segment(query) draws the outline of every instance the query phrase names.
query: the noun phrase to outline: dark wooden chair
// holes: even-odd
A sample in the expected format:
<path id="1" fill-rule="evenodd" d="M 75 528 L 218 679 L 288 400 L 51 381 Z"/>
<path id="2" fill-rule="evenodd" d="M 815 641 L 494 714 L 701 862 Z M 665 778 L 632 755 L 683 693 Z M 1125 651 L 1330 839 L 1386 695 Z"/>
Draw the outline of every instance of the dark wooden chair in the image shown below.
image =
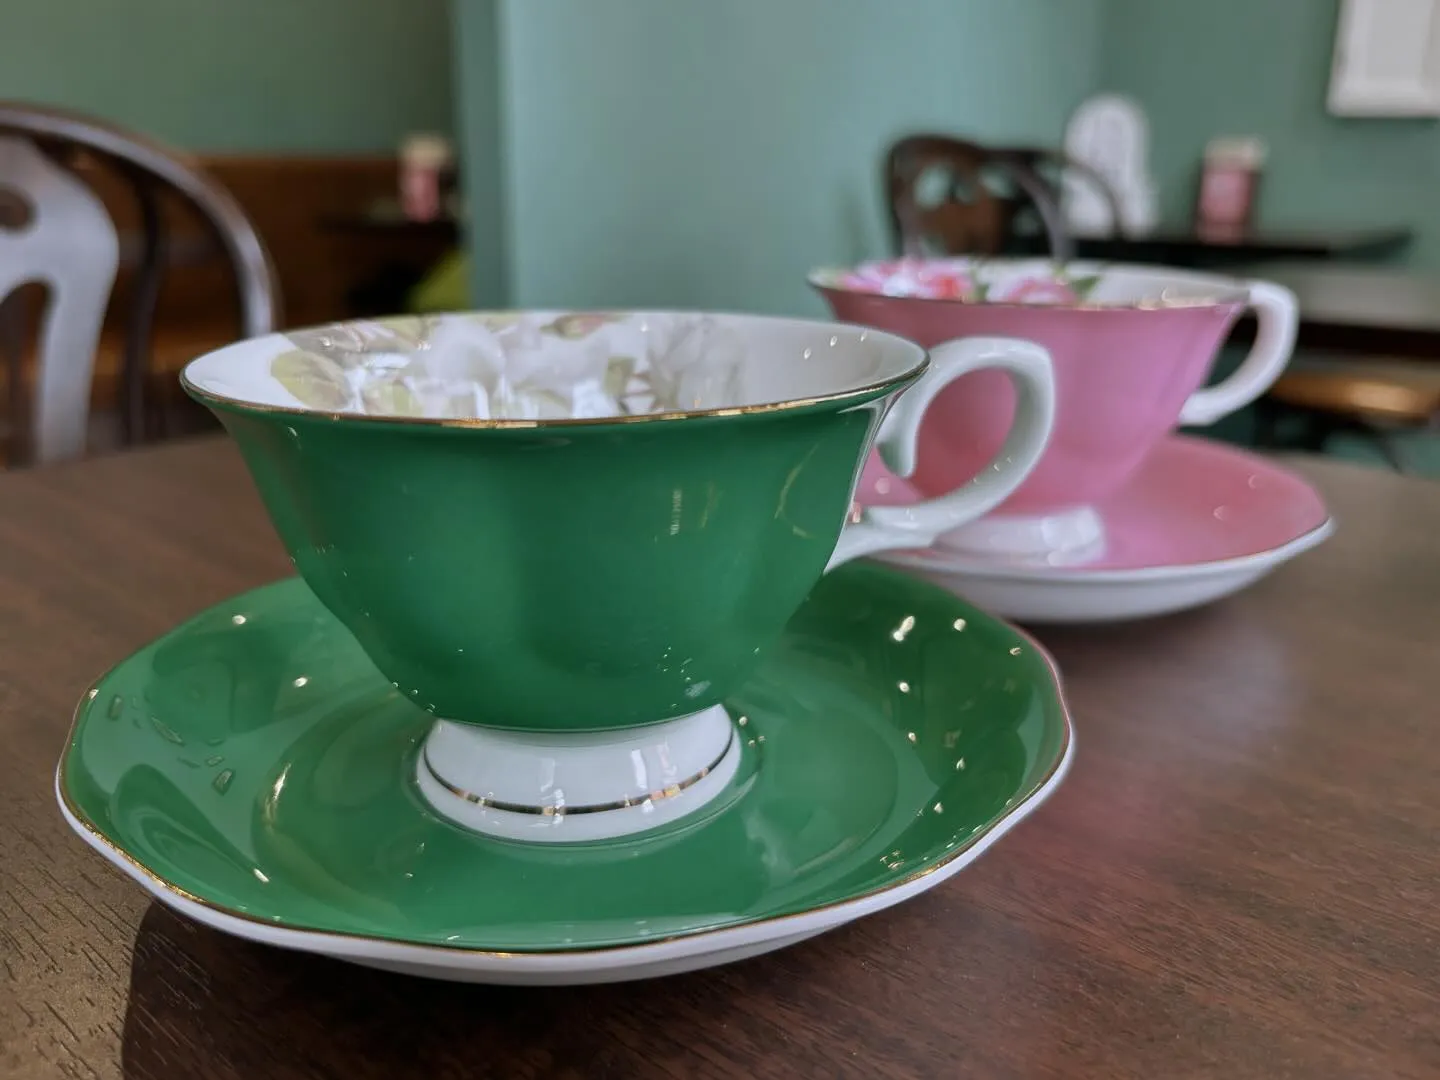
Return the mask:
<path id="1" fill-rule="evenodd" d="M 1032 227 L 1043 236 L 1046 253 L 1060 259 L 1072 258 L 1074 249 L 1061 212 L 1061 184 L 1065 170 L 1075 169 L 1101 188 L 1119 220 L 1115 199 L 1102 177 L 1057 151 L 1031 147 L 988 147 L 946 135 L 916 134 L 898 140 L 886 154 L 883 177 L 895 249 L 902 254 L 940 253 L 993 255 L 1003 253 L 1025 229 L 1027 217 L 1033 217 Z"/>
<path id="2" fill-rule="evenodd" d="M 92 373 L 100 331 L 122 261 L 136 267 L 125 316 L 120 419 L 124 442 L 143 440 L 147 432 L 146 381 L 156 305 L 172 252 L 161 199 L 176 197 L 197 213 L 233 274 L 243 337 L 269 332 L 280 322 L 280 298 L 273 265 L 260 237 L 231 195 L 181 153 L 88 116 L 24 103 L 0 101 L 0 358 L 6 362 L 10 393 L 9 462 L 45 463 L 83 455 L 87 444 Z M 94 164 L 122 176 L 135 201 L 141 226 L 136 237 L 120 237 L 107 207 L 86 184 L 80 168 Z M 38 310 L 25 293 L 38 284 L 48 293 Z M 33 371 L 25 369 L 31 336 L 35 342 Z"/>
<path id="3" fill-rule="evenodd" d="M 997 148 L 995 152 L 1011 162 L 1011 167 L 1027 178 L 1026 190 L 1042 190 L 1047 198 L 1047 204 L 1059 208 L 1056 216 L 1064 230 L 1063 193 L 1067 179 L 1093 189 L 1107 205 L 1110 215 L 1112 235 L 1123 235 L 1124 227 L 1119 201 L 1110 185 L 1101 174 L 1085 163 L 1071 158 L 1060 150 L 1044 147 L 1018 146 Z M 1072 237 L 1066 231 L 1067 258 L 1074 254 Z"/>
<path id="4" fill-rule="evenodd" d="M 1025 190 L 1029 177 L 1015 174 L 1013 158 L 975 143 L 943 135 L 914 134 L 897 141 L 886 154 L 883 177 L 895 249 L 902 254 L 999 254 L 1007 244 L 1017 214 L 1028 198 L 1037 203 L 1052 250 L 1066 242 L 1058 208 L 1040 186 Z"/>

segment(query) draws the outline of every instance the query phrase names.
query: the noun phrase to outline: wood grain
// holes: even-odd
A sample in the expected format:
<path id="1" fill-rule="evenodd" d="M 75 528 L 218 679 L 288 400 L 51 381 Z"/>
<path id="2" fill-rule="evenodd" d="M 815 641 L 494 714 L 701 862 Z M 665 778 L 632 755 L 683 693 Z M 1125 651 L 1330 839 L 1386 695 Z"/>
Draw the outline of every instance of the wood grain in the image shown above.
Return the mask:
<path id="1" fill-rule="evenodd" d="M 1241 596 L 1201 611 L 1124 627 L 1041 632 L 1065 670 L 1078 729 L 1078 760 L 1064 787 L 1034 817 L 951 883 L 895 909 L 786 952 L 710 972 L 612 988 L 525 990 L 465 987 L 401 978 L 231 940 L 155 907 L 67 832 L 52 804 L 52 771 L 75 700 L 95 674 L 188 614 L 288 570 L 232 448 L 208 440 L 0 478 L 0 979 L 0 1077 L 447 1078 L 855 1077 L 1424 1078 L 1440 1076 L 1440 800 L 1434 796 L 1440 768 L 1440 486 L 1327 463 L 1305 463 L 1341 518 L 1337 537 Z"/>

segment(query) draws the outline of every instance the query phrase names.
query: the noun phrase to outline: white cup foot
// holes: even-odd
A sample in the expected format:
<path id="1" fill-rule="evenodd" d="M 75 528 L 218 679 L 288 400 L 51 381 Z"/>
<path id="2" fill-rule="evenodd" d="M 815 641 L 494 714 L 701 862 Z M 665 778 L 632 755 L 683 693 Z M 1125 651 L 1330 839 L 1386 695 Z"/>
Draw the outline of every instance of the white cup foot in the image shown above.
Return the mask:
<path id="1" fill-rule="evenodd" d="M 1102 519 L 1094 508 L 1086 506 L 1051 514 L 1027 516 L 992 514 L 942 535 L 935 543 L 936 548 L 974 557 L 1052 566 L 1079 565 L 1101 557 L 1105 551 L 1105 537 Z"/>
<path id="2" fill-rule="evenodd" d="M 421 795 L 434 811 L 462 827 L 497 838 L 538 842 L 577 842 L 612 839 L 646 831 L 681 819 L 713 800 L 738 772 L 742 742 L 724 707 L 714 706 L 700 712 L 654 725 L 601 732 L 552 734 L 491 729 L 441 720 L 428 733 L 417 758 L 416 779 Z"/>

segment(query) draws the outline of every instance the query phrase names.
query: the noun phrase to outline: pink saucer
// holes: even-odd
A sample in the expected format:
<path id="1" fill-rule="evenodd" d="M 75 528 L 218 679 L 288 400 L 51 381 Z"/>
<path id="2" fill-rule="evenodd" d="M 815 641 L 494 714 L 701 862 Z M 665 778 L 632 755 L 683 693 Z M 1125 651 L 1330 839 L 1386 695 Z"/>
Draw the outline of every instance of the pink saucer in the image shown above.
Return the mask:
<path id="1" fill-rule="evenodd" d="M 1230 446 L 1195 438 L 1171 435 L 1158 445 L 1124 489 L 1098 505 L 1108 541 L 1104 554 L 1085 564 L 1040 568 L 1033 572 L 1050 577 L 1193 566 L 1272 553 L 1325 526 L 1330 518 L 1318 493 L 1305 480 L 1270 460 Z M 873 455 L 862 476 L 855 500 L 862 505 L 905 505 L 922 497 L 909 482 L 890 473 Z M 982 559 L 928 550 L 926 556 L 956 566 L 979 566 Z M 985 565 L 1005 564 L 1005 559 L 984 559 Z"/>

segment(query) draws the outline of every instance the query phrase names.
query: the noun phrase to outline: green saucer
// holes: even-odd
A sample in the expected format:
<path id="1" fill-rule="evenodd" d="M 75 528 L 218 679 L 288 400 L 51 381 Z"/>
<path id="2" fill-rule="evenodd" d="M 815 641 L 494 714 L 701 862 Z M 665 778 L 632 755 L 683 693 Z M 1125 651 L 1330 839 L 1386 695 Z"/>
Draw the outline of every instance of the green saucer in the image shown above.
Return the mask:
<path id="1" fill-rule="evenodd" d="M 167 903 L 233 931 L 266 940 L 348 956 L 345 949 L 312 946 L 326 937 L 510 955 L 613 949 L 749 926 L 885 894 L 911 895 L 1003 831 L 1057 782 L 1071 746 L 1068 721 L 1049 659 L 1027 637 L 932 586 L 872 564 L 855 564 L 823 578 L 756 677 L 726 705 L 744 740 L 745 760 L 730 788 L 698 817 L 630 839 L 584 844 L 528 844 L 486 839 L 436 818 L 413 789 L 416 749 L 434 719 L 401 697 L 298 578 L 265 586 L 209 610 L 141 650 L 100 679 L 81 704 L 56 781 L 63 807 L 80 834 Z M 806 925 L 792 921 L 781 938 L 799 939 Z"/>

